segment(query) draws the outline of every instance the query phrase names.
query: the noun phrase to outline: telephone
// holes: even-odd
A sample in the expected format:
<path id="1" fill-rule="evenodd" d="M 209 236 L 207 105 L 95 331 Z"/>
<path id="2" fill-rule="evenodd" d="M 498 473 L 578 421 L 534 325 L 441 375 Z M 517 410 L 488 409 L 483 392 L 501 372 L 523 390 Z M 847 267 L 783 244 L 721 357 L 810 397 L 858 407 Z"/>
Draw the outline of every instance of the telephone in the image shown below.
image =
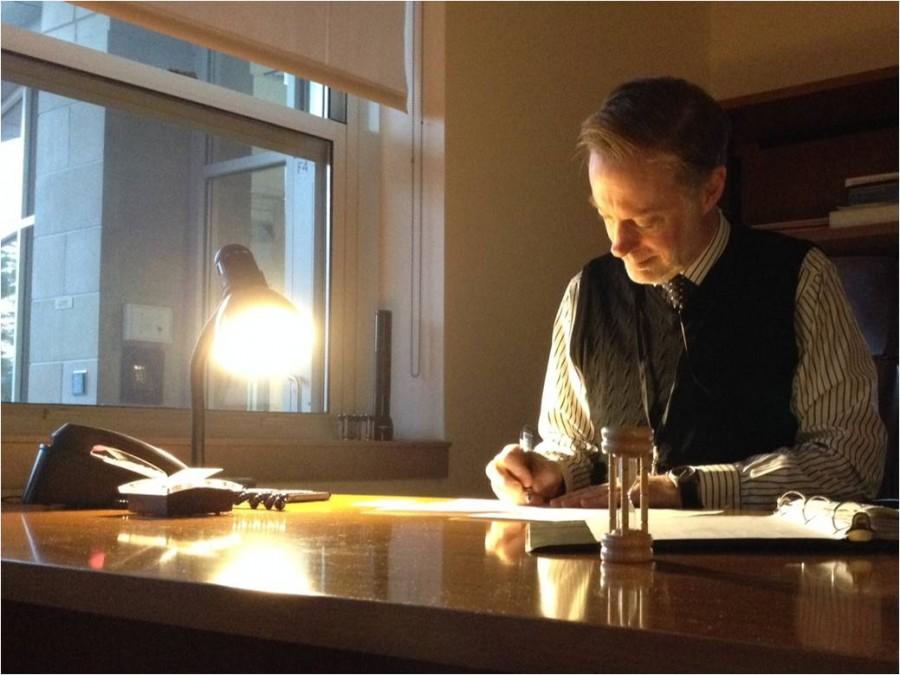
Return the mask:
<path id="1" fill-rule="evenodd" d="M 51 434 L 51 445 L 41 444 L 22 497 L 23 504 L 50 504 L 81 508 L 121 508 L 126 506 L 128 499 L 117 490 L 119 485 L 147 476 L 147 470 L 161 471 L 169 475 L 186 468 L 185 464 L 168 452 L 131 436 L 105 429 L 66 423 Z M 104 446 L 108 450 L 128 458 L 128 462 L 112 463 L 98 460 L 97 453 L 91 453 L 95 446 Z"/>

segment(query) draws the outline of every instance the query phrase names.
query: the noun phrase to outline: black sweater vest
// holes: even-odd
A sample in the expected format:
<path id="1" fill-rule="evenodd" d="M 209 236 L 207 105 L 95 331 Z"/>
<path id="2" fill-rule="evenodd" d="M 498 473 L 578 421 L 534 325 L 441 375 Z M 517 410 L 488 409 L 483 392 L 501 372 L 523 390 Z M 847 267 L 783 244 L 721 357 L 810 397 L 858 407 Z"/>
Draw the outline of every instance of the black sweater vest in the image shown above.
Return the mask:
<path id="1" fill-rule="evenodd" d="M 688 350 L 682 356 L 682 338 L 677 316 L 664 300 L 660 288 L 631 282 L 621 261 L 608 254 L 593 260 L 583 268 L 570 352 L 584 378 L 597 444 L 602 426 L 648 424 L 642 403 L 636 321 L 643 321 L 650 419 L 660 451 L 660 471 L 683 464 L 729 463 L 793 443 L 798 424 L 790 409 L 793 377 L 798 358 L 794 328 L 795 294 L 800 268 L 809 244 L 771 233 L 732 227 L 728 245 L 699 288 L 692 294 L 684 313 Z M 666 426 L 659 426 L 677 368 L 678 374 Z"/>

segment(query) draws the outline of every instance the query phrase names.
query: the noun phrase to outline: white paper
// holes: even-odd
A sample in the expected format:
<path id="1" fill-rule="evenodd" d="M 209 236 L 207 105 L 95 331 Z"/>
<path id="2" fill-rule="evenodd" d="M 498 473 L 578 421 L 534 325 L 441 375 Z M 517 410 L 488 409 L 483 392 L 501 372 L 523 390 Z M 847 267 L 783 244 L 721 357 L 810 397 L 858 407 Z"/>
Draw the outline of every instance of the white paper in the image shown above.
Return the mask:
<path id="1" fill-rule="evenodd" d="M 674 540 L 786 539 L 841 539 L 841 535 L 813 530 L 803 525 L 787 520 L 776 514 L 743 513 L 737 514 L 727 514 L 720 511 L 692 511 L 665 509 L 650 509 L 648 516 L 648 528 L 652 537 L 657 541 Z M 588 516 L 586 522 L 593 536 L 598 541 L 608 529 L 608 516 L 603 509 L 603 515 Z"/>
<path id="2" fill-rule="evenodd" d="M 512 520 L 550 522 L 582 521 L 600 514 L 606 514 L 606 509 L 562 508 L 513 505 L 496 499 L 459 498 L 437 501 L 422 502 L 410 499 L 380 500 L 360 504 L 381 512 L 428 513 L 451 514 L 463 514 L 469 517 L 499 520 Z"/>

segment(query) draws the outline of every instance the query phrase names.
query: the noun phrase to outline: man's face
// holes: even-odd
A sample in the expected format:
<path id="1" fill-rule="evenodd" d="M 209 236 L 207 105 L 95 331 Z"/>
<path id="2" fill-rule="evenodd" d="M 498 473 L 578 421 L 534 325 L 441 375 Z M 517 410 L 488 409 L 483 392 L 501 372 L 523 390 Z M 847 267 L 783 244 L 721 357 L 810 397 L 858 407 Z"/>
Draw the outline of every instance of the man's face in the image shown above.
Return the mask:
<path id="1" fill-rule="evenodd" d="M 603 221 L 611 243 L 611 254 L 623 260 L 629 278 L 636 283 L 653 284 L 665 282 L 680 272 L 696 259 L 710 241 L 718 218 L 715 206 L 724 185 L 724 169 L 714 171 L 707 184 L 698 188 L 689 188 L 679 181 L 670 163 L 637 161 L 613 162 L 591 152 L 589 167 L 589 176 L 593 203 Z"/>

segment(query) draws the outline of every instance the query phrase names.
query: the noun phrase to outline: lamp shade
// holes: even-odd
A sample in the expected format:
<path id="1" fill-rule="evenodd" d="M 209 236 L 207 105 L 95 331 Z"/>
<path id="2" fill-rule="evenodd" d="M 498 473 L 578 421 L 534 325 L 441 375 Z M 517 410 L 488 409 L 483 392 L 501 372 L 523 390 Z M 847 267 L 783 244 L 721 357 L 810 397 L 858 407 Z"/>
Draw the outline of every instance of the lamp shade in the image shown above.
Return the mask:
<path id="1" fill-rule="evenodd" d="M 268 288 L 256 287 L 249 289 L 235 291 L 224 298 L 216 314 L 214 336 L 211 353 L 213 362 L 227 372 L 247 378 L 263 378 L 299 372 L 311 351 L 313 338 L 312 321 L 282 296 Z"/>

